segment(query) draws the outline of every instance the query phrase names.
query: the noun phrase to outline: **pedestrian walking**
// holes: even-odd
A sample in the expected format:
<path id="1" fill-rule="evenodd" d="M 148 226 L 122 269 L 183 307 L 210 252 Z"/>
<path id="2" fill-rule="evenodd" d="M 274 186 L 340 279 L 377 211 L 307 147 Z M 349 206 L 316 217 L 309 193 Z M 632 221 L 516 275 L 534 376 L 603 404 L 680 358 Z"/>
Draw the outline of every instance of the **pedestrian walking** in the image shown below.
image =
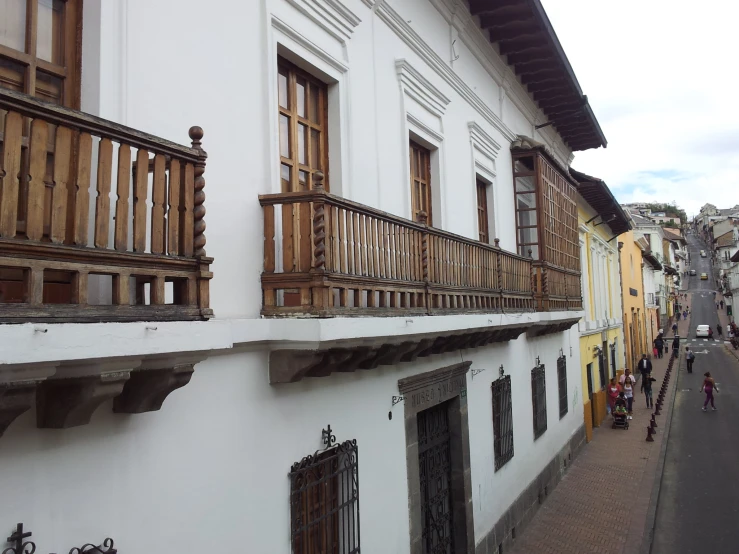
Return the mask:
<path id="1" fill-rule="evenodd" d="M 639 361 L 638 368 L 643 378 L 644 378 L 651 374 L 652 370 L 652 365 L 650 360 L 648 359 L 646 354 L 643 354 L 641 360 Z"/>
<path id="2" fill-rule="evenodd" d="M 676 334 L 678 329 L 678 327 L 677 323 L 674 323 L 672 326 L 673 335 L 674 334 Z"/>
<path id="3" fill-rule="evenodd" d="M 632 415 L 633 401 L 633 390 L 636 383 L 636 379 L 631 373 L 629 368 L 626 368 L 624 373 L 621 377 L 620 381 L 622 388 L 622 392 L 623 392 L 627 402 L 628 419 L 633 419 Z"/>
<path id="4" fill-rule="evenodd" d="M 664 342 L 661 334 L 660 333 L 654 341 L 654 347 L 657 352 L 657 357 L 661 359 L 663 355 Z"/>
<path id="5" fill-rule="evenodd" d="M 653 402 L 652 383 L 657 380 L 650 375 L 652 374 L 647 374 L 647 376 L 642 379 L 641 390 L 645 395 L 646 405 L 647 408 L 653 408 Z"/>
<path id="6" fill-rule="evenodd" d="M 717 333 L 720 339 L 721 337 L 722 339 L 723 333 L 722 334 L 723 329 L 720 323 L 719 322 L 717 325 Z"/>
<path id="7" fill-rule="evenodd" d="M 724 307 L 724 302 L 722 299 L 719 304 L 720 304 L 720 308 L 723 309 Z"/>
<path id="8" fill-rule="evenodd" d="M 613 417 L 615 410 L 615 403 L 621 391 L 619 386 L 616 381 L 616 377 L 613 377 L 610 382 L 609 386 L 607 390 L 609 405 L 609 411 Z"/>
<path id="9" fill-rule="evenodd" d="M 678 335 L 675 335 L 675 336 L 672 342 L 673 355 L 676 360 L 679 356 L 679 352 L 680 340 Z"/>
<path id="10" fill-rule="evenodd" d="M 706 398 L 702 409 L 705 413 L 708 403 L 710 402 L 713 410 L 715 411 L 716 409 L 714 402 L 713 391 L 717 393 L 719 392 L 714 380 L 712 377 L 710 372 L 706 372 L 704 375 L 705 378 L 702 386 L 699 392 L 704 392 L 705 390 Z"/>
<path id="11" fill-rule="evenodd" d="M 687 369 L 688 373 L 692 373 L 692 369 L 695 357 L 695 355 L 693 351 L 688 347 L 686 347 L 686 353 Z"/>
<path id="12" fill-rule="evenodd" d="M 681 318 L 682 313 L 678 311 L 676 315 L 677 321 L 679 322 Z"/>

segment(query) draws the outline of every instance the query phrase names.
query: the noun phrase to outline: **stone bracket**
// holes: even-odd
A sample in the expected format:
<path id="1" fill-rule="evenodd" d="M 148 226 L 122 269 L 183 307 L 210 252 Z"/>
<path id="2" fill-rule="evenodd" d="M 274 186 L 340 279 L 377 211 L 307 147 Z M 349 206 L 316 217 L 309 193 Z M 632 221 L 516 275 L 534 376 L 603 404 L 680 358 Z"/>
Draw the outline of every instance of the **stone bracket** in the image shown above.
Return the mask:
<path id="1" fill-rule="evenodd" d="M 92 376 L 88 376 L 47 380 L 39 386 L 37 396 L 37 427 L 44 428 L 63 429 L 88 424 L 95 410 L 103 403 L 121 394 L 124 386 L 130 375 L 130 371 L 118 371 Z"/>
<path id="2" fill-rule="evenodd" d="M 276 350 L 270 353 L 269 372 L 271 384 L 295 382 L 307 377 L 323 377 L 335 372 L 349 372 L 358 370 L 370 370 L 382 365 L 395 365 L 402 362 L 410 362 L 422 357 L 479 347 L 498 342 L 503 342 L 515 339 L 531 327 L 531 322 L 507 327 L 476 328 L 468 331 L 441 335 L 408 337 L 403 342 L 380 341 L 371 345 L 364 344 L 344 345 L 338 344 L 327 349 L 309 350 Z"/>
<path id="3" fill-rule="evenodd" d="M 133 371 L 124 386 L 121 394 L 114 399 L 113 411 L 117 413 L 127 413 L 131 414 L 142 413 L 160 410 L 164 401 L 171 392 L 186 385 L 190 380 L 194 370 L 193 363 L 170 368 Z"/>
<path id="4" fill-rule="evenodd" d="M 32 407 L 34 402 L 38 380 L 29 380 L 0 384 L 0 438 L 13 421 Z"/>

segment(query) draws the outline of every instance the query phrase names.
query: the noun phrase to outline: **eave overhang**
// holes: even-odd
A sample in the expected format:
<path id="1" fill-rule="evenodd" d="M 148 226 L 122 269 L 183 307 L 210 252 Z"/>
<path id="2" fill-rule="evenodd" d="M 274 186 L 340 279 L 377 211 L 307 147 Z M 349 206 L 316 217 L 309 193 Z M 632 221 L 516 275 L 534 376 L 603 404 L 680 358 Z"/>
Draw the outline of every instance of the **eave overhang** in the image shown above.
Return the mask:
<path id="1" fill-rule="evenodd" d="M 499 52 L 506 60 L 541 109 L 573 152 L 607 146 L 607 141 L 582 89 L 540 0 L 469 0 L 471 14 L 478 17 L 481 28 L 487 32 L 490 42 L 497 46 Z"/>
<path id="2" fill-rule="evenodd" d="M 607 224 L 615 235 L 619 235 L 628 231 L 632 228 L 630 218 L 617 201 L 604 181 L 595 177 L 590 176 L 570 168 L 569 171 L 578 184 L 577 185 L 578 191 L 585 201 L 601 216 L 601 220 Z"/>

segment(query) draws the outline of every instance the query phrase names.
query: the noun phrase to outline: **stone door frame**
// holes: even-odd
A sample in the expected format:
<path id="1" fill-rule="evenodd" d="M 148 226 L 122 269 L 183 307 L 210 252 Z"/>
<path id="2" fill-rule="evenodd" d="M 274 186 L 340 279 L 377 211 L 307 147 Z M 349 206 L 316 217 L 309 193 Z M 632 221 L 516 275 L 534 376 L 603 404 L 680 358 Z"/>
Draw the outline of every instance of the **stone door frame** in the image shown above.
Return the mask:
<path id="1" fill-rule="evenodd" d="M 408 482 L 410 542 L 410 554 L 423 554 L 422 532 L 423 528 L 420 484 L 417 413 L 449 400 L 450 451 L 452 467 L 451 478 L 454 548 L 455 554 L 462 554 L 474 551 L 474 532 L 467 398 L 467 375 L 472 362 L 462 362 L 399 380 L 398 387 L 400 394 L 405 397 L 404 408 L 406 443 L 406 457 Z"/>

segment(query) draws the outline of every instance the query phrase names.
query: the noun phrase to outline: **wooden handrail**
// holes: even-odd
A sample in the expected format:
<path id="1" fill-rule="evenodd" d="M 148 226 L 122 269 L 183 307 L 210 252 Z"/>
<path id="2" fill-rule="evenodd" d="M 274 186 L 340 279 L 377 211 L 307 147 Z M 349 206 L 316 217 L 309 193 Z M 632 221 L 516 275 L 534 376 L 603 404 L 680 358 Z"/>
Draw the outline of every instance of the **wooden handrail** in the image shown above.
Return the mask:
<path id="1" fill-rule="evenodd" d="M 0 87 L 0 109 L 18 112 L 25 116 L 42 119 L 49 123 L 70 127 L 94 135 L 101 135 L 115 141 L 119 141 L 134 147 L 152 150 L 156 152 L 173 156 L 185 161 L 196 163 L 202 160 L 206 157 L 202 150 L 181 145 L 99 117 L 41 100 L 23 93 Z"/>

